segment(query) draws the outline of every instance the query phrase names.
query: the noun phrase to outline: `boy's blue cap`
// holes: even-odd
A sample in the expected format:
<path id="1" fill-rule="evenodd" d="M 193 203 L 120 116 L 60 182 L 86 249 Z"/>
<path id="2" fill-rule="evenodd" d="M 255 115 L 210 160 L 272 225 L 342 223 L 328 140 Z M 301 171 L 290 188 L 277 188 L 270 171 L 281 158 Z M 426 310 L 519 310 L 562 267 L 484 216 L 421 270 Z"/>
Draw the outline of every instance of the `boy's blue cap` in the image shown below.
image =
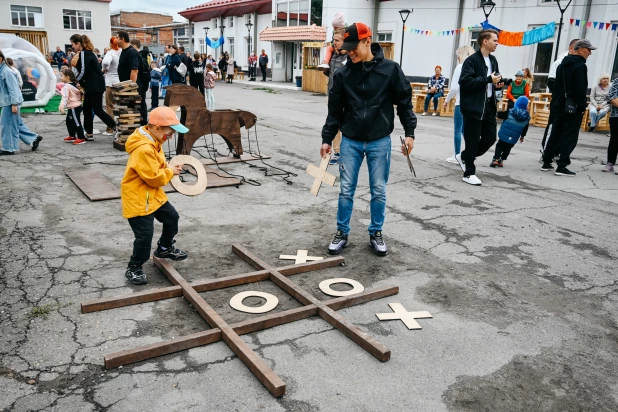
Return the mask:
<path id="1" fill-rule="evenodd" d="M 527 109 L 529 103 L 529 99 L 525 96 L 520 96 L 516 101 L 514 107 L 518 109 L 524 110 L 528 110 Z"/>

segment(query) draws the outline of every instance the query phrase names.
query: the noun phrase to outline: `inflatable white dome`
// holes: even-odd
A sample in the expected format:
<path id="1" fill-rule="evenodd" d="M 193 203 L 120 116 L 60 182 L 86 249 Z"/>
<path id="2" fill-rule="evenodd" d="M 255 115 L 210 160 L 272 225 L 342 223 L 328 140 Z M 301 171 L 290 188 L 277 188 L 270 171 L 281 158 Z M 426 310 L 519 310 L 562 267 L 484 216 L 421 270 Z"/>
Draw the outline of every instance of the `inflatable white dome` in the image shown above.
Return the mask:
<path id="1" fill-rule="evenodd" d="M 22 75 L 24 83 L 28 82 L 37 89 L 33 100 L 23 102 L 22 107 L 34 107 L 45 106 L 54 95 L 57 79 L 55 74 L 52 68 L 43 55 L 36 47 L 29 42 L 13 34 L 8 34 L 0 33 L 0 48 L 5 56 L 13 59 L 16 67 Z"/>

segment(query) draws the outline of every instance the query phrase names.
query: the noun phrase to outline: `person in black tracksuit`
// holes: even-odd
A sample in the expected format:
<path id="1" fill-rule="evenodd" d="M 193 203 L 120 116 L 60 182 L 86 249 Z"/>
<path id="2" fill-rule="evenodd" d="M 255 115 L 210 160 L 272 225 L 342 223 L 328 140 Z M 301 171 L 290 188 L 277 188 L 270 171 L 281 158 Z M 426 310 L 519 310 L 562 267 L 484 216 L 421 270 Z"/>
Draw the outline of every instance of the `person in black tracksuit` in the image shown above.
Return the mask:
<path id="1" fill-rule="evenodd" d="M 555 117 L 550 135 L 546 143 L 541 171 L 553 171 L 552 162 L 558 144 L 560 148 L 560 156 L 555 174 L 559 176 L 572 176 L 576 174 L 566 168 L 570 163 L 570 155 L 576 147 L 583 116 L 588 105 L 586 96 L 588 85 L 586 60 L 596 48 L 592 46 L 589 41 L 584 39 L 577 42 L 574 47 L 574 54 L 566 56 L 558 68 L 553 94 Z M 567 98 L 573 99 L 576 108 L 573 113 L 566 113 Z"/>
<path id="2" fill-rule="evenodd" d="M 261 71 L 262 77 L 262 81 L 266 82 L 267 68 L 269 61 L 268 55 L 266 54 L 264 49 L 262 49 L 260 55 L 258 59 L 258 63 Z"/>
<path id="3" fill-rule="evenodd" d="M 496 120 L 497 104 L 494 91 L 503 87 L 496 58 L 491 54 L 496 48 L 498 43 L 496 30 L 484 30 L 479 33 L 477 41 L 481 49 L 466 59 L 463 64 L 459 81 L 461 93 L 460 109 L 464 119 L 463 131 L 465 143 L 465 150 L 455 157 L 464 172 L 463 182 L 474 185 L 481 185 L 481 181 L 476 177 L 475 158 L 481 156 L 490 149 L 496 140 L 496 134 L 497 124 Z"/>
<path id="4" fill-rule="evenodd" d="M 402 153 L 408 153 L 413 149 L 416 118 L 412 110 L 410 83 L 397 63 L 385 58 L 381 45 L 371 42 L 372 31 L 363 23 L 355 23 L 347 28 L 341 49 L 349 51 L 347 63 L 335 72 L 328 98 L 328 116 L 322 130 L 322 143 L 320 154 L 323 159 L 332 151 L 331 144 L 340 129 L 342 134 L 340 157 L 340 192 L 337 211 L 337 231 L 328 248 L 329 254 L 339 254 L 347 244 L 355 192 L 362 163 L 366 158 L 369 174 L 371 223 L 368 228 L 370 245 L 378 256 L 384 256 L 389 252 L 381 234 L 386 208 L 386 187 L 388 180 L 392 147 L 390 135 L 394 128 L 395 105 L 406 136 Z"/>
<path id="5" fill-rule="evenodd" d="M 94 140 L 93 133 L 93 119 L 92 112 L 111 129 L 116 129 L 116 121 L 105 112 L 102 105 L 103 95 L 106 89 L 104 78 L 99 61 L 93 50 L 94 48 L 89 38 L 85 35 L 74 34 L 70 39 L 74 51 L 79 54 L 79 58 L 75 66 L 77 73 L 76 79 L 79 84 L 84 90 L 84 100 L 83 104 L 84 120 L 84 127 L 86 134 L 86 140 L 90 141 Z"/>
<path id="6" fill-rule="evenodd" d="M 204 86 L 205 64 L 202 60 L 200 55 L 197 51 L 194 56 L 194 60 L 189 68 L 189 76 L 190 86 L 197 88 L 201 92 L 203 96 L 205 95 Z"/>

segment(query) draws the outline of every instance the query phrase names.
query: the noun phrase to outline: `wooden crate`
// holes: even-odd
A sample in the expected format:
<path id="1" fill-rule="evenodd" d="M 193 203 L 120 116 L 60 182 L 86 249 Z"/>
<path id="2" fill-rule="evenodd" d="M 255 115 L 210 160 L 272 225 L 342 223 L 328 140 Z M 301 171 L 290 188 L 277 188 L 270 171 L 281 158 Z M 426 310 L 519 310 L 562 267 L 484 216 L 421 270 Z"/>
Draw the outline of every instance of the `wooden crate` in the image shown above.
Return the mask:
<path id="1" fill-rule="evenodd" d="M 610 113 L 607 113 L 597 124 L 595 131 L 610 131 L 609 121 Z M 582 120 L 581 129 L 585 131 L 589 131 L 588 125 L 590 121 L 589 109 L 587 108 Z"/>
<path id="2" fill-rule="evenodd" d="M 315 69 L 303 69 L 302 80 L 302 90 L 304 91 L 316 93 L 322 93 L 326 94 L 328 89 L 328 76 L 325 76 L 323 72 Z"/>
<path id="3" fill-rule="evenodd" d="M 440 111 L 439 113 L 441 117 L 453 117 L 454 115 L 455 102 L 455 98 L 451 99 L 447 107 L 444 107 L 444 102 L 446 98 L 442 96 L 439 100 L 439 107 Z"/>

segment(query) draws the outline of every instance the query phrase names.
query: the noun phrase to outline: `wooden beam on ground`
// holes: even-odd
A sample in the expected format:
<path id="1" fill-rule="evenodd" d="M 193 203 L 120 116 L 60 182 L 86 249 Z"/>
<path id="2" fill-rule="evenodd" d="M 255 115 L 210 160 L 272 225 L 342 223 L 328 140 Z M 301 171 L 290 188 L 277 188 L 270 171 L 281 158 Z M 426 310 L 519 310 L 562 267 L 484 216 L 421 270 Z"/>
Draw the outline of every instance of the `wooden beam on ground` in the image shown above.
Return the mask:
<path id="1" fill-rule="evenodd" d="M 270 266 L 244 247 L 240 245 L 233 245 L 232 247 L 235 254 L 256 269 L 262 269 L 269 270 L 271 275 L 270 280 L 272 281 L 304 305 L 314 304 L 318 309 L 318 315 L 339 330 L 345 335 L 360 346 L 367 351 L 377 359 L 384 362 L 390 359 L 391 352 L 388 348 L 334 311 L 306 291 L 296 285 L 275 269 Z"/>
<path id="2" fill-rule="evenodd" d="M 103 298 L 87 301 L 81 304 L 82 313 L 88 313 L 155 301 L 183 296 L 182 295 L 182 288 L 178 286 L 172 286 L 164 288 L 134 293 L 116 297 Z M 270 276 L 269 270 L 260 270 L 259 271 L 196 282 L 189 284 L 199 293 L 256 282 L 268 280 Z M 338 266 L 345 262 L 344 257 L 339 256 L 331 258 L 328 258 L 321 261 L 309 262 L 301 264 L 289 265 L 277 268 L 280 273 L 287 276 Z M 157 258 L 153 257 L 155 264 L 157 264 Z"/>
<path id="3" fill-rule="evenodd" d="M 216 328 L 181 337 L 136 348 L 113 353 L 105 356 L 105 367 L 109 369 L 134 363 L 208 344 L 222 340 L 221 330 Z M 314 304 L 277 313 L 274 313 L 229 325 L 238 335 L 242 335 L 259 331 L 318 315 L 318 308 Z M 338 310 L 393 295 L 398 293 L 399 287 L 386 287 L 368 291 L 352 296 L 341 297 L 324 301 L 323 304 L 334 310 Z"/>

